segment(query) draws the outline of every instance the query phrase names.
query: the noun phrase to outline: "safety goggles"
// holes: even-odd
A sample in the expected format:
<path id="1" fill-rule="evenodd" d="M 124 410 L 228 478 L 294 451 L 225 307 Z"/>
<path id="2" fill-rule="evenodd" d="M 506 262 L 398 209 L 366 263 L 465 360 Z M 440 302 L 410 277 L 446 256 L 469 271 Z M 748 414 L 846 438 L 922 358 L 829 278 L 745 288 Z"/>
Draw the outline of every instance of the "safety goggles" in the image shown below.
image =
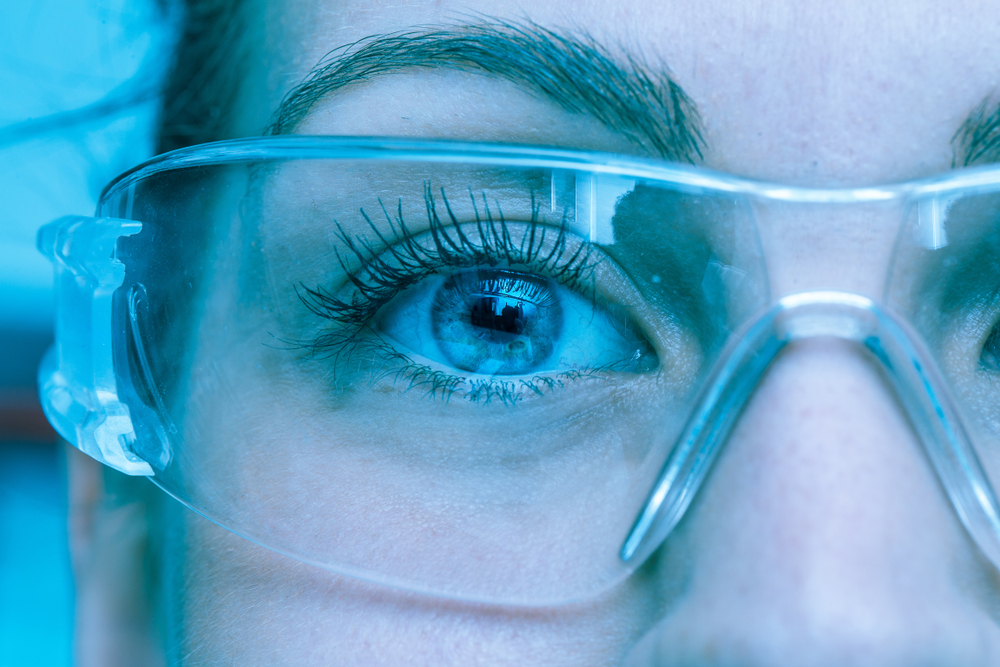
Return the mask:
<path id="1" fill-rule="evenodd" d="M 684 515 L 767 367 L 788 344 L 820 336 L 849 340 L 884 371 L 962 523 L 992 562 L 1000 565 L 1000 515 L 990 483 L 1000 460 L 1000 168 L 973 169 L 900 185 L 859 189 L 802 189 L 744 180 L 698 168 L 594 153 L 442 142 L 322 137 L 273 137 L 208 144 L 163 155 L 121 176 L 104 190 L 95 217 L 63 217 L 39 231 L 39 248 L 56 264 L 57 342 L 40 369 L 42 406 L 59 433 L 82 451 L 128 475 L 144 475 L 188 507 L 247 539 L 302 561 L 379 584 L 466 600 L 534 605 L 580 600 L 615 586 L 651 557 Z"/>

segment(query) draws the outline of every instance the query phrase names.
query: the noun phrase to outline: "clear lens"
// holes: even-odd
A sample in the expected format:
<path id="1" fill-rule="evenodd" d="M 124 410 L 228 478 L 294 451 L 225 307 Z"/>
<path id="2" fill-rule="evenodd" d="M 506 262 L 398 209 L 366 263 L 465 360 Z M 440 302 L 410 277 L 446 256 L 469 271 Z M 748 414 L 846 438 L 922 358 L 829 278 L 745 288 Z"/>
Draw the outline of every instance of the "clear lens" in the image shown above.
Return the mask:
<path id="1" fill-rule="evenodd" d="M 994 185 L 982 185 L 948 192 L 917 195 L 909 202 L 904 226 L 900 235 L 887 289 L 887 299 L 912 325 L 929 349 L 948 385 L 987 476 L 993 480 L 1000 479 L 1000 368 L 997 355 L 1000 338 L 1000 190 Z"/>
<path id="2" fill-rule="evenodd" d="M 84 449 L 101 456 L 124 437 L 129 450 L 116 458 L 142 475 L 147 462 L 158 485 L 199 512 L 247 538 L 299 559 L 370 581 L 462 599 L 544 605 L 580 599 L 610 587 L 641 565 L 681 519 L 767 366 L 788 342 L 820 335 L 852 340 L 881 364 L 960 518 L 990 559 L 1000 565 L 1000 512 L 988 479 L 1000 476 L 1000 172 L 969 171 L 926 182 L 861 190 L 804 190 L 744 181 L 695 169 L 557 151 L 294 137 L 195 148 L 151 163 L 113 184 L 102 199 L 99 216 L 80 251 L 53 226 L 41 243 L 65 273 L 65 290 L 100 318 L 98 291 L 112 289 L 113 380 L 95 363 L 71 368 L 67 334 L 60 333 L 62 355 L 43 390 L 55 422 L 66 427 L 92 404 L 112 405 L 114 421 Z M 848 256 L 843 265 L 824 257 L 829 245 Z M 757 230 L 761 229 L 775 295 L 771 291 Z M 100 272 L 99 288 L 76 280 Z M 91 394 L 71 387 L 92 382 Z"/>
<path id="3" fill-rule="evenodd" d="M 99 214 L 139 220 L 142 232 L 119 240 L 115 256 L 125 265 L 125 280 L 114 296 L 115 361 L 120 391 L 137 428 L 133 450 L 154 467 L 154 482 L 199 512 L 261 544 L 333 570 L 388 584 L 462 598 L 535 604 L 576 599 L 610 586 L 640 564 L 621 560 L 618 553 L 729 334 L 766 303 L 768 286 L 745 198 L 659 179 L 540 158 L 492 161 L 479 155 L 389 153 L 379 158 L 285 157 L 278 151 L 268 156 L 141 171 L 110 188 Z"/>

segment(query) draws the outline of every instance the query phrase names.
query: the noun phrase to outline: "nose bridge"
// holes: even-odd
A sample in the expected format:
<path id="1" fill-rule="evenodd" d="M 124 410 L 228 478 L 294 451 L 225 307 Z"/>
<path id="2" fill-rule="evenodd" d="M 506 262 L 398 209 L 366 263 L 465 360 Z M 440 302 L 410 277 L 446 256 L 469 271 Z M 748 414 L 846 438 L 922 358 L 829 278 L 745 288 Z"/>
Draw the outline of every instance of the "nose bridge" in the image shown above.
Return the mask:
<path id="1" fill-rule="evenodd" d="M 790 341 L 770 367 L 733 431 L 730 446 L 709 479 L 690 517 L 651 562 L 666 585 L 683 572 L 684 590 L 662 588 L 669 610 L 633 650 L 628 665 L 926 665 L 985 664 L 977 651 L 983 626 L 965 583 L 989 569 L 963 534 L 918 449 L 915 432 L 889 390 L 887 378 L 863 345 L 832 337 L 805 336 Z"/>
<path id="2" fill-rule="evenodd" d="M 878 201 L 838 202 L 825 203 L 772 200 L 759 200 L 751 202 L 772 292 L 777 297 L 808 291 L 835 290 L 879 297 L 883 291 L 896 240 L 905 215 L 906 205 L 902 197 Z"/>
<path id="3" fill-rule="evenodd" d="M 694 412 L 676 444 L 619 554 L 624 562 L 641 561 L 657 548 L 683 517 L 705 479 L 752 394 L 777 355 L 791 343 L 826 337 L 851 342 L 866 348 L 881 367 L 959 519 L 989 560 L 1000 567 L 1000 507 L 950 397 L 932 359 L 908 326 L 864 296 L 844 292 L 818 291 L 788 295 L 734 338 L 711 375 Z"/>

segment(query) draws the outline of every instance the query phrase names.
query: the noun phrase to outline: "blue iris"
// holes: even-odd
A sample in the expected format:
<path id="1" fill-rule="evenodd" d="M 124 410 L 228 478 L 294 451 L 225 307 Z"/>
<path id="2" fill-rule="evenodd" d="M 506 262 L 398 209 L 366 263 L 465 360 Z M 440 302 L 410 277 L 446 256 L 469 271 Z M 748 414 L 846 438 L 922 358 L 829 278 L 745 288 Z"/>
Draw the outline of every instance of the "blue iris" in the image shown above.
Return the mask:
<path id="1" fill-rule="evenodd" d="M 544 365 L 555 349 L 563 327 L 563 311 L 553 285 L 545 278 L 503 269 L 478 269 L 454 273 L 435 290 L 431 312 L 431 325 L 439 350 L 454 367 L 471 373 L 491 375 L 518 375 L 528 373 Z"/>

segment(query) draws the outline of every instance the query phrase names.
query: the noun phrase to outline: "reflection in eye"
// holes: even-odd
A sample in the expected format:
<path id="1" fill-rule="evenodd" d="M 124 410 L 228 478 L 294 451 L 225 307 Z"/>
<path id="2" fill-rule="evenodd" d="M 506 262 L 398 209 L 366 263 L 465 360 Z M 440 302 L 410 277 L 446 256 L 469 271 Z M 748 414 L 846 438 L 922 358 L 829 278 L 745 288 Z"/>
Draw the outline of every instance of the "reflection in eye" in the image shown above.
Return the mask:
<path id="1" fill-rule="evenodd" d="M 540 276 L 504 269 L 476 269 L 433 278 L 403 297 L 379 320 L 378 329 L 414 354 L 465 372 L 492 376 L 593 369 L 645 372 L 656 369 L 656 356 L 648 342 L 625 317 L 609 304 L 602 306 Z"/>
<path id="2" fill-rule="evenodd" d="M 479 374 L 518 375 L 538 368 L 551 354 L 562 328 L 562 309 L 554 287 L 530 275 L 506 271 L 487 270 L 461 273 L 449 277 L 436 291 L 431 312 L 431 322 L 435 340 L 449 362 L 459 369 Z"/>

